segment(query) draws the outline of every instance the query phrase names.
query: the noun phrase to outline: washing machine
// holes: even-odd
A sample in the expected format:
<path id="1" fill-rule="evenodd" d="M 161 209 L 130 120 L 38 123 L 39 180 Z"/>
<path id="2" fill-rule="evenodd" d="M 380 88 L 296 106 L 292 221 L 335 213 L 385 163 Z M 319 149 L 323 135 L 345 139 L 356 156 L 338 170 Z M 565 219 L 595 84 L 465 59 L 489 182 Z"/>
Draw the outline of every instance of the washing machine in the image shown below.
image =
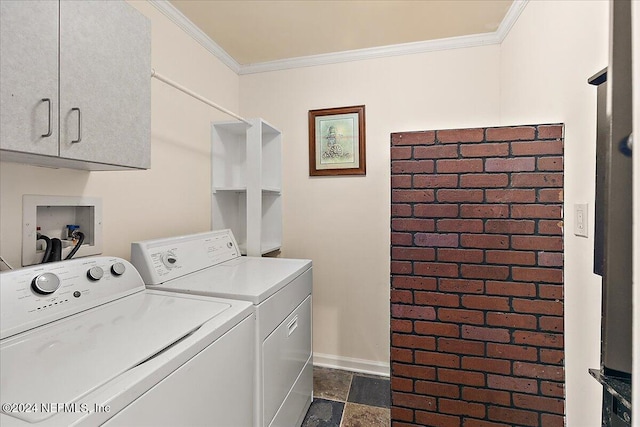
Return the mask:
<path id="1" fill-rule="evenodd" d="M 247 373 L 254 365 L 255 318 L 252 304 L 247 302 L 158 291 L 147 289 L 134 267 L 124 259 L 112 257 L 93 257 L 46 264 L 0 273 L 0 393 L 1 401 L 0 426 L 188 426 L 249 427 L 253 425 L 253 376 Z"/>
<path id="2" fill-rule="evenodd" d="M 313 384 L 312 357 L 312 266 L 311 260 L 242 256 L 231 230 L 218 230 L 210 232 L 132 243 L 131 260 L 138 270 L 149 289 L 246 301 L 253 305 L 256 317 L 254 378 L 255 382 L 255 427 L 289 427 L 300 426 L 311 403 Z M 228 363 L 232 364 L 236 361 L 231 359 Z"/>

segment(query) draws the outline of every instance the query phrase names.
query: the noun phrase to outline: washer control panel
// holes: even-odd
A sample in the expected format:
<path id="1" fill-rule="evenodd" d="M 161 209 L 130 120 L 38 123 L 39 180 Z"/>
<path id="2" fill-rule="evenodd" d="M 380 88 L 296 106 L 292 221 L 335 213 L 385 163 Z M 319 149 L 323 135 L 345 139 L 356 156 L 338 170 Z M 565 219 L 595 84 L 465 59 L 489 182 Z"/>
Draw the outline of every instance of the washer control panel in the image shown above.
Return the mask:
<path id="1" fill-rule="evenodd" d="M 138 269 L 146 285 L 157 285 L 241 256 L 240 251 L 231 230 L 227 229 L 172 238 L 159 239 L 132 243 L 131 262 Z"/>
<path id="2" fill-rule="evenodd" d="M 145 289 L 143 281 L 134 267 L 126 260 L 114 257 L 89 257 L 72 260 L 42 264 L 0 273 L 0 307 L 1 323 L 0 338 L 5 338 L 15 334 L 108 302 Z"/>

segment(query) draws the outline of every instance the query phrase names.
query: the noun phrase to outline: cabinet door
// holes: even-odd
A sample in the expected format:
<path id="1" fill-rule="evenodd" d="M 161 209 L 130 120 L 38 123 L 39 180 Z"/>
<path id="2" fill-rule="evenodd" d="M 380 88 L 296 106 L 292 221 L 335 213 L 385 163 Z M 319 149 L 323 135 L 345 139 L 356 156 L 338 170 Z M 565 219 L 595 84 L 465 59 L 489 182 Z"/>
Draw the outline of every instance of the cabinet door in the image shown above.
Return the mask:
<path id="1" fill-rule="evenodd" d="M 150 23 L 144 16 L 124 1 L 60 1 L 60 157 L 148 169 L 150 162 Z"/>
<path id="2" fill-rule="evenodd" d="M 58 152 L 58 3 L 51 1 L 30 2 L 2 0 L 0 4 L 0 148 L 10 150 L 56 156 Z"/>

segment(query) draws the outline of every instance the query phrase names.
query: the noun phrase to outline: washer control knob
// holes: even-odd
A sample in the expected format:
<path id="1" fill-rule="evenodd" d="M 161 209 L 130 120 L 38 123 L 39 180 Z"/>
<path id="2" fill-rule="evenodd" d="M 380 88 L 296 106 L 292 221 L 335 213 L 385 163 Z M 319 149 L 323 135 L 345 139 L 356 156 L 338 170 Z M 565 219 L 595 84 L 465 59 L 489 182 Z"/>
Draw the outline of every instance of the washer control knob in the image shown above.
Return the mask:
<path id="1" fill-rule="evenodd" d="M 116 276 L 120 276 L 124 273 L 126 269 L 125 265 L 121 262 L 116 262 L 111 266 L 111 270 L 112 274 Z"/>
<path id="2" fill-rule="evenodd" d="M 43 273 L 34 278 L 32 282 L 32 288 L 36 293 L 45 295 L 50 294 L 54 292 L 59 288 L 60 284 L 60 280 L 58 276 L 52 273 Z"/>
<path id="3" fill-rule="evenodd" d="M 100 280 L 103 276 L 104 274 L 104 270 L 100 267 L 98 266 L 94 266 L 87 271 L 87 277 L 91 280 L 96 281 Z"/>
<path id="4" fill-rule="evenodd" d="M 176 266 L 177 264 L 178 259 L 177 258 L 174 254 L 169 252 L 169 253 L 164 254 L 162 257 L 162 261 L 165 266 L 169 269 L 170 269 Z"/>

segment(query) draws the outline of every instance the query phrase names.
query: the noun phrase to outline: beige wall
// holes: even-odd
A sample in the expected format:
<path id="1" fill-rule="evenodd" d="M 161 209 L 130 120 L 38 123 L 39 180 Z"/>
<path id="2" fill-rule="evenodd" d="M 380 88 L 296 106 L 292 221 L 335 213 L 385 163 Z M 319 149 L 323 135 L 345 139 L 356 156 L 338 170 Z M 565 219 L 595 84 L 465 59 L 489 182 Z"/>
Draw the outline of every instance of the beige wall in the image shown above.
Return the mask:
<path id="1" fill-rule="evenodd" d="M 314 265 L 314 355 L 317 362 L 388 373 L 389 344 L 390 146 L 390 132 L 489 125 L 498 123 L 499 46 L 488 46 L 265 73 L 241 76 L 241 112 L 244 117 L 261 116 L 283 131 L 283 171 L 284 217 L 283 256 L 312 258 Z M 309 177 L 307 110 L 366 104 L 366 131 L 367 177 Z"/>
<path id="2" fill-rule="evenodd" d="M 600 414 L 602 388 L 588 373 L 588 368 L 598 368 L 600 363 L 600 315 L 601 277 L 592 274 L 594 231 L 596 106 L 596 88 L 587 84 L 587 79 L 608 65 L 608 1 L 580 1 L 530 2 L 501 46 L 500 92 L 501 124 L 560 122 L 565 123 L 565 213 L 565 349 L 567 426 L 598 426 Z M 575 203 L 588 203 L 589 238 L 578 237 L 573 234 L 575 216 L 573 208 Z"/>
<path id="3" fill-rule="evenodd" d="M 129 258 L 131 241 L 210 230 L 210 121 L 215 120 L 227 120 L 228 117 L 158 81 L 152 79 L 152 136 L 151 169 L 147 171 L 105 172 L 91 172 L 44 168 L 8 163 L 0 163 L 0 254 L 13 265 L 20 265 L 21 250 L 22 194 L 66 195 L 100 197 L 103 201 L 104 233 L 103 253 Z M 131 3 L 152 21 L 152 66 L 160 73 L 237 112 L 239 101 L 239 77 L 172 23 L 146 1 L 136 1 Z"/>

